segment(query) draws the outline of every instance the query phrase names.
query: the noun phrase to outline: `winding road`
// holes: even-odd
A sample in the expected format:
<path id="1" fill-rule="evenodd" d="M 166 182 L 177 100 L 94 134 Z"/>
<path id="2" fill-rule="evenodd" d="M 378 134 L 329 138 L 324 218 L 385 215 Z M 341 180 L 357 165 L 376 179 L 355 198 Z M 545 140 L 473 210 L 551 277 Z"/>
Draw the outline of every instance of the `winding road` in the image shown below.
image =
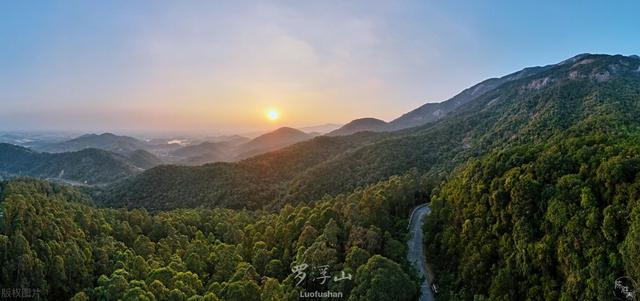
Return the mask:
<path id="1" fill-rule="evenodd" d="M 408 252 L 407 257 L 409 261 L 418 271 L 420 275 L 425 279 L 421 285 L 420 301 L 433 301 L 434 299 L 433 293 L 430 287 L 430 283 L 432 282 L 432 276 L 426 264 L 426 259 L 424 250 L 422 224 L 423 217 L 431 212 L 430 207 L 426 204 L 422 204 L 414 208 L 411 214 L 408 227 L 411 234 L 411 238 L 408 242 Z"/>

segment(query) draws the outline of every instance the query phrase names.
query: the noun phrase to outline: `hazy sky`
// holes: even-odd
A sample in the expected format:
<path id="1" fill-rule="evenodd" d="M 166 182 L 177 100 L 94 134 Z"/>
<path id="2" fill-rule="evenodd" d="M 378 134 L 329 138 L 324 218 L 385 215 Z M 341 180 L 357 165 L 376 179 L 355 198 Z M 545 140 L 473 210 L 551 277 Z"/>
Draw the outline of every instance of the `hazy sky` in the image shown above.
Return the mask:
<path id="1" fill-rule="evenodd" d="M 527 66 L 555 63 L 579 53 L 640 54 L 640 1 L 598 1 L 380 1 L 16 1 L 0 1 L 0 130 L 159 131 L 239 132 L 283 125 L 302 126 L 326 123 L 345 123 L 357 117 L 375 117 L 388 121 L 426 102 L 439 102 L 484 79 L 504 75 Z M 273 107 L 280 111 L 281 119 L 274 125 L 264 118 L 264 111 Z"/>

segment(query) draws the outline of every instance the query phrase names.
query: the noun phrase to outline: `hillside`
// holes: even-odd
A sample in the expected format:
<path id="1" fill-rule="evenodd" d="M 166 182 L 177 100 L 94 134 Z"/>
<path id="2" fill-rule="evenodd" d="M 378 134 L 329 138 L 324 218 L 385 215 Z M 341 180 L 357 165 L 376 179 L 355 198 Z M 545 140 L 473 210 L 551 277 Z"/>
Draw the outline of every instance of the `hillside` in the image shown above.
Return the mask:
<path id="1" fill-rule="evenodd" d="M 128 154 L 137 150 L 149 147 L 146 143 L 132 137 L 115 135 L 110 133 L 105 133 L 101 134 L 88 134 L 66 141 L 44 146 L 38 149 L 40 151 L 55 153 L 77 151 L 89 148 L 96 148 L 122 154 Z"/>
<path id="2" fill-rule="evenodd" d="M 236 146 L 236 143 L 222 142 L 204 142 L 199 144 L 186 146 L 182 147 L 171 152 L 170 154 L 178 158 L 180 163 L 199 165 L 207 163 L 231 161 L 234 157 L 234 150 Z"/>
<path id="3" fill-rule="evenodd" d="M 47 153 L 40 153 L 26 148 L 8 144 L 0 144 L 0 175 L 7 177 L 25 176 L 54 179 L 75 182 L 83 184 L 96 184 L 112 182 L 139 173 L 141 169 L 128 162 L 126 158 L 99 149 L 85 149 L 80 151 L 51 154 Z"/>
<path id="4" fill-rule="evenodd" d="M 612 285 L 621 275 L 637 279 L 640 275 L 640 204 L 637 197 L 640 184 L 640 60 L 636 57 L 589 55 L 561 66 L 555 72 L 542 74 L 537 78 L 517 87 L 516 94 L 535 89 L 532 97 L 521 99 L 521 106 L 509 105 L 509 115 L 502 116 L 504 131 L 500 134 L 510 142 L 472 160 L 460 167 L 434 194 L 432 201 L 433 214 L 426 219 L 425 232 L 429 254 L 433 254 L 434 273 L 439 276 L 443 300 L 487 299 L 492 300 L 604 300 L 612 298 Z M 518 123 L 526 124 L 519 132 L 505 126 Z M 532 108 L 527 115 L 522 107 Z"/>
<path id="5" fill-rule="evenodd" d="M 492 149 L 534 140 L 543 140 L 580 122 L 608 114 L 620 114 L 627 120 L 636 121 L 632 113 L 635 108 L 622 106 L 619 97 L 629 97 L 621 92 L 634 94 L 640 73 L 636 71 L 640 60 L 633 57 L 590 55 L 585 58 L 581 55 L 585 59 L 575 63 L 568 61 L 549 67 L 544 71 L 531 76 L 508 82 L 456 110 L 437 122 L 397 133 L 388 139 L 361 148 L 351 153 L 341 155 L 307 170 L 292 180 L 288 194 L 293 199 L 316 199 L 327 193 L 333 195 L 340 193 L 399 174 L 411 168 L 416 168 L 436 179 L 444 177 L 449 171 L 469 158 L 479 156 Z"/>
<path id="6" fill-rule="evenodd" d="M 147 151 L 142 149 L 138 149 L 125 155 L 125 156 L 130 162 L 130 163 L 139 168 L 144 169 L 148 169 L 154 167 L 163 163 L 157 156 Z"/>
<path id="7" fill-rule="evenodd" d="M 145 207 L 153 210 L 186 207 L 213 206 L 222 206 L 234 208 L 259 208 L 267 205 L 276 199 L 282 198 L 289 181 L 295 176 L 312 167 L 345 152 L 349 152 L 363 146 L 385 138 L 389 134 L 368 132 L 345 137 L 334 137 L 322 136 L 271 152 L 237 162 L 229 163 L 222 162 L 200 166 L 181 166 L 165 165 L 150 169 L 141 174 L 111 186 L 104 190 L 94 191 L 98 201 L 101 205 L 114 206 Z"/>
<path id="8" fill-rule="evenodd" d="M 439 121 L 415 128 L 383 135 L 373 143 L 337 148 L 329 155 L 296 169 L 282 170 L 289 166 L 283 163 L 222 165 L 179 169 L 182 181 L 165 178 L 159 170 L 152 170 L 132 179 L 128 184 L 113 188 L 129 205 L 140 206 L 158 203 L 164 206 L 189 206 L 177 196 L 185 194 L 204 201 L 196 203 L 205 205 L 227 203 L 227 199 L 247 199 L 247 204 L 270 203 L 276 199 L 293 201 L 318 199 L 326 194 L 335 195 L 403 173 L 412 168 L 426 174 L 436 182 L 469 158 L 479 156 L 493 149 L 534 140 L 543 140 L 580 122 L 609 114 L 617 114 L 632 120 L 635 107 L 621 106 L 618 91 L 635 91 L 640 73 L 636 71 L 639 59 L 620 56 L 582 55 L 573 60 L 545 67 L 543 71 L 509 81 L 462 106 Z M 244 195 L 246 183 L 279 183 L 276 192 L 271 191 L 263 195 Z M 170 198 L 167 193 L 148 191 L 141 193 L 138 187 L 160 182 L 162 187 L 182 192 Z M 197 197 L 204 185 L 215 187 L 216 195 Z M 290 154 L 303 161 L 307 153 L 294 154 L 290 151 L 279 153 L 280 163 L 289 161 L 282 155 Z M 344 144 L 351 139 L 349 135 L 333 141 Z M 272 154 L 265 154 L 261 160 L 269 159 Z M 299 149 L 309 152 L 301 143 Z M 287 177 L 271 179 L 281 174 Z M 238 182 L 229 179 L 244 179 Z"/>
<path id="9" fill-rule="evenodd" d="M 499 78 L 492 78 L 484 81 L 464 90 L 448 100 L 437 103 L 427 103 L 416 109 L 404 114 L 396 119 L 392 120 L 385 129 L 388 130 L 397 130 L 420 126 L 440 119 L 463 105 L 473 101 L 487 93 L 506 83 L 537 74 L 555 66 L 549 65 L 542 67 L 534 67 L 526 68 L 522 70 Z M 584 55 L 579 55 L 569 60 L 574 60 Z"/>
<path id="10" fill-rule="evenodd" d="M 248 158 L 255 155 L 279 149 L 284 147 L 290 145 L 313 138 L 313 136 L 296 129 L 288 127 L 283 127 L 274 131 L 259 136 L 241 145 L 237 150 L 236 158 L 241 159 Z"/>
<path id="11" fill-rule="evenodd" d="M 387 125 L 385 121 L 373 118 L 360 118 L 352 121 L 336 130 L 330 132 L 326 135 L 333 136 L 342 136 L 354 134 L 358 132 L 367 131 L 383 131 Z"/>

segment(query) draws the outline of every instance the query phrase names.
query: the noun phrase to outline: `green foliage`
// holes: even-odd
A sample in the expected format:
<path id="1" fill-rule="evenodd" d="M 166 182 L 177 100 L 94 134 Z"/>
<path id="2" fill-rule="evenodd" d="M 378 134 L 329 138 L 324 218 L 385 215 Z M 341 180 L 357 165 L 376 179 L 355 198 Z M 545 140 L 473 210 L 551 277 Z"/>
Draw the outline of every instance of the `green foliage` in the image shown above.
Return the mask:
<path id="1" fill-rule="evenodd" d="M 365 265 L 360 266 L 357 270 L 355 286 L 351 292 L 350 301 L 364 301 L 368 300 L 391 301 L 404 301 L 415 300 L 418 293 L 418 287 L 415 282 L 410 281 L 410 277 L 404 272 L 398 264 L 386 258 L 379 255 L 373 255 Z"/>
<path id="2" fill-rule="evenodd" d="M 231 163 L 220 162 L 201 166 L 175 166 L 163 165 L 148 170 L 141 174 L 103 189 L 95 189 L 94 194 L 100 202 L 112 206 L 144 207 L 150 210 L 164 210 L 177 208 L 222 206 L 230 208 L 250 208 L 277 207 L 282 204 L 282 196 L 286 194 L 286 188 L 292 179 L 306 170 L 333 158 L 340 154 L 381 139 L 389 135 L 384 133 L 374 133 L 368 132 L 345 137 L 318 137 L 269 153 L 253 157 L 239 162 Z"/>
<path id="3" fill-rule="evenodd" d="M 185 209 L 150 214 L 144 210 L 118 210 L 92 207 L 90 199 L 73 189 L 36 180 L 23 180 L 1 183 L 3 212 L 0 242 L 1 283 L 5 286 L 39 288 L 43 299 L 112 300 L 280 300 L 294 297 L 299 290 L 328 289 L 330 285 L 348 295 L 352 285 L 347 283 L 321 285 L 312 281 L 296 287 L 290 267 L 302 263 L 316 266 L 330 265 L 329 273 L 338 274 L 343 270 L 352 273 L 367 262 L 371 254 L 398 254 L 400 249 L 397 243 L 404 239 L 406 215 L 418 200 L 399 196 L 416 195 L 415 174 L 407 174 L 357 191 L 351 194 L 324 199 L 312 205 L 286 206 L 274 212 L 221 209 Z M 393 267 L 393 272 L 404 276 L 411 287 L 418 279 L 409 278 L 398 264 L 386 259 Z M 369 266 L 372 273 L 387 266 Z M 394 259 L 406 266 L 403 257 L 394 255 Z M 348 233 L 364 233 L 360 239 Z M 308 278 L 312 277 L 311 267 Z"/>
<path id="4" fill-rule="evenodd" d="M 545 299 L 609 300 L 615 278 L 622 276 L 638 277 L 639 224 L 640 166 L 636 163 L 640 158 L 640 131 L 625 132 L 617 122 L 608 121 L 604 124 L 597 122 L 579 125 L 545 142 L 527 144 L 493 152 L 457 171 L 432 199 L 433 213 L 426 220 L 425 228 L 428 250 L 440 281 L 444 299 L 470 299 L 477 297 L 500 300 Z"/>

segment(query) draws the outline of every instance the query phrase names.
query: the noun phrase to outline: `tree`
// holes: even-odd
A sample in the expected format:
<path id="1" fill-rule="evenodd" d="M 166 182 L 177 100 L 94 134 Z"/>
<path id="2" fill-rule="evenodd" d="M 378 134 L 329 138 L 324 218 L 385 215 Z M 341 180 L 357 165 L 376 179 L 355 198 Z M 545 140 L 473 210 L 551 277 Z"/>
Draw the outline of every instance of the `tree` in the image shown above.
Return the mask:
<path id="1" fill-rule="evenodd" d="M 369 259 L 372 256 L 367 251 L 363 249 L 356 246 L 349 248 L 349 250 L 346 259 L 346 263 L 351 269 L 355 270 L 362 265 L 366 264 Z"/>
<path id="2" fill-rule="evenodd" d="M 351 292 L 350 301 L 364 301 L 368 300 L 393 301 L 414 300 L 418 292 L 418 287 L 402 269 L 398 264 L 380 255 L 375 255 L 370 258 L 366 264 L 357 269 L 355 280 L 355 286 Z"/>
<path id="3" fill-rule="evenodd" d="M 260 301 L 260 288 L 255 282 L 251 281 L 237 281 L 229 284 L 223 293 L 224 300 L 233 301 Z"/>
<path id="4" fill-rule="evenodd" d="M 279 283 L 277 279 L 271 278 L 267 278 L 263 283 L 262 288 L 261 301 L 277 301 L 284 300 L 285 296 L 282 288 Z"/>

